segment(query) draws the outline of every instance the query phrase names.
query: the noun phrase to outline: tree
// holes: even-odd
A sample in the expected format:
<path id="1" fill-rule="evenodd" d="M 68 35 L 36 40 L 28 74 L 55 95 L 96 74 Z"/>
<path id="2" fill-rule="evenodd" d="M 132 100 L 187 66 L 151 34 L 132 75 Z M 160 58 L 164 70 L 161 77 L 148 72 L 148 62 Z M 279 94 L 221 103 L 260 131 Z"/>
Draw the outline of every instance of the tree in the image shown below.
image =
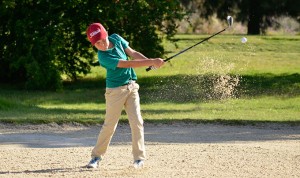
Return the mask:
<path id="1" fill-rule="evenodd" d="M 293 0 L 243 0 L 236 4 L 239 10 L 236 15 L 238 20 L 242 22 L 248 22 L 248 34 L 256 34 L 265 33 L 265 31 L 271 24 L 272 26 L 272 17 L 278 17 L 282 15 L 290 16 L 295 18 L 299 18 L 300 12 L 297 8 L 298 6 L 299 8 L 300 4 L 299 1 Z"/>
<path id="2" fill-rule="evenodd" d="M 194 0 L 189 2 L 188 4 L 186 0 L 181 0 L 186 7 L 191 7 L 195 8 L 195 4 L 197 4 L 197 6 L 200 10 L 201 16 L 207 18 L 213 15 L 213 14 L 217 14 L 217 17 L 221 19 L 225 19 L 228 14 L 236 17 L 236 21 L 240 21 L 247 24 L 248 28 L 248 34 L 256 34 L 265 33 L 266 28 L 272 24 L 272 17 L 276 17 L 281 15 L 285 15 L 290 16 L 295 18 L 299 21 L 300 12 L 299 9 L 300 5 L 300 1 L 294 0 L 238 0 L 240 1 L 232 0 Z M 192 2 L 194 5 L 190 6 Z"/>
<path id="3" fill-rule="evenodd" d="M 38 87 L 42 89 L 47 88 L 61 88 L 61 82 L 59 77 L 59 73 L 56 69 L 54 60 L 55 56 L 52 46 L 55 46 L 53 31 L 54 31 L 53 25 L 54 25 L 53 21 L 57 18 L 50 14 L 52 6 L 45 1 L 20 1 L 16 2 L 12 0 L 10 1 L 2 1 L 0 5 L 1 11 L 0 17 L 1 21 L 0 30 L 0 49 L 1 53 L 0 60 L 1 81 L 15 83 L 19 82 L 24 83 L 27 88 L 34 88 Z"/>
<path id="4" fill-rule="evenodd" d="M 161 57 L 164 52 L 161 42 L 163 34 L 169 37 L 175 34 L 176 28 L 175 20 L 183 18 L 184 13 L 179 1 L 140 0 L 136 1 L 132 0 L 122 1 L 117 0 L 113 1 L 105 0 L 100 1 L 94 0 L 86 0 L 66 1 L 54 0 L 50 1 L 40 0 L 8 0 L 0 2 L 0 21 L 0 81 L 5 82 L 18 82 L 25 83 L 26 88 L 41 89 L 57 89 L 62 87 L 61 75 L 65 74 L 75 81 L 79 74 L 85 74 L 89 72 L 91 64 L 94 62 L 95 51 L 87 40 L 85 32 L 88 25 L 93 22 L 101 22 L 109 31 L 109 33 L 118 33 L 126 38 L 135 49 L 139 50 L 149 57 Z"/>

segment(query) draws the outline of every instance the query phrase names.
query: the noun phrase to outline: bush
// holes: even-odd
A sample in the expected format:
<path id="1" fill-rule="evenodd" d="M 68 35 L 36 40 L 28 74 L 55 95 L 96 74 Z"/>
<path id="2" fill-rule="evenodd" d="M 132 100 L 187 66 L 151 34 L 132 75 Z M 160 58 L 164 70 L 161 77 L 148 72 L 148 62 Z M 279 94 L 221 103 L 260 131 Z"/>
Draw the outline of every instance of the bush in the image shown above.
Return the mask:
<path id="1" fill-rule="evenodd" d="M 90 0 L 84 1 L 80 0 L 76 1 L 22 1 L 5 1 L 0 4 L 0 18 L 1 22 L 0 27 L 0 82 L 17 82 L 24 83 L 27 89 L 59 89 L 61 86 L 61 75 L 65 74 L 71 79 L 76 81 L 78 74 L 87 74 L 90 70 L 90 66 L 94 61 L 95 52 L 90 44 L 87 40 L 85 32 L 88 25 L 93 22 L 101 22 L 108 28 L 110 33 L 118 33 L 126 38 L 134 48 L 142 52 L 151 57 L 162 57 L 164 52 L 158 32 L 165 34 L 169 37 L 175 34 L 175 19 L 180 19 L 183 15 L 179 1 L 160 1 L 144 0 L 136 1 L 132 0 L 123 2 L 103 0 L 103 1 Z"/>

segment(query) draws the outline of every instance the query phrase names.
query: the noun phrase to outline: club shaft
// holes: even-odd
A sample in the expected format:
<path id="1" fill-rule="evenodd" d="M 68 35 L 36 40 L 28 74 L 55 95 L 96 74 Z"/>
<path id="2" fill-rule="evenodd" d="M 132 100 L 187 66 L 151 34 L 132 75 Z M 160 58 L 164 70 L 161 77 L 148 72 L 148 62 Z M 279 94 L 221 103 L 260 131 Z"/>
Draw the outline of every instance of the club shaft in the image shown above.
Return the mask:
<path id="1" fill-rule="evenodd" d="M 164 60 L 166 62 L 179 55 L 185 52 L 198 45 L 204 42 L 217 35 L 221 33 L 227 29 L 224 29 L 210 36 L 195 44 L 185 49 L 170 57 Z"/>
<path id="2" fill-rule="evenodd" d="M 198 45 L 204 42 L 217 35 L 221 33 L 227 29 L 228 27 L 210 36 L 195 44 L 187 48 L 172 56 L 164 60 L 166 62 L 179 55 Z M 145 70 L 148 71 L 149 71 L 153 68 L 149 67 Z"/>

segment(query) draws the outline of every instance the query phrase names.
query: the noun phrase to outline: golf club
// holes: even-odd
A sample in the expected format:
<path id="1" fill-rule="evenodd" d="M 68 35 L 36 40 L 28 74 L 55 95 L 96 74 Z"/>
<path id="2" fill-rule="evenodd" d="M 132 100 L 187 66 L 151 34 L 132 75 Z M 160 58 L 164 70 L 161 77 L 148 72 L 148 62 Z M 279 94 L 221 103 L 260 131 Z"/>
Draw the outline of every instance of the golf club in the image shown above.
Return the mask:
<path id="1" fill-rule="evenodd" d="M 223 32 L 227 29 L 232 26 L 233 22 L 233 18 L 231 16 L 227 16 L 227 19 L 228 27 L 227 27 L 220 31 L 210 36 L 195 44 L 194 45 L 187 48 L 172 56 L 164 60 L 166 62 L 179 55 L 196 46 L 204 42 L 217 35 Z M 146 70 L 147 72 L 155 68 L 152 66 L 148 67 Z"/>

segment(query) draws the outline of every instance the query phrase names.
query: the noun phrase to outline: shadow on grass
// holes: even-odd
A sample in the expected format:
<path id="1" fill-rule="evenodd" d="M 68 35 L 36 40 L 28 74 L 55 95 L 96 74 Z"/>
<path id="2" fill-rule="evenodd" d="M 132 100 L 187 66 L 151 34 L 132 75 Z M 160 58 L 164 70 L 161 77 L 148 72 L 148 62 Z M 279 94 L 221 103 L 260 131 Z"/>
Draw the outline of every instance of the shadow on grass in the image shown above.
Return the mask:
<path id="1" fill-rule="evenodd" d="M 277 96 L 296 96 L 300 95 L 300 74 L 296 73 L 292 74 L 287 74 L 277 75 L 269 74 L 251 75 L 247 75 L 241 76 L 242 80 L 241 84 L 238 88 L 238 90 L 241 90 L 241 93 L 248 96 L 272 95 Z"/>
<path id="2" fill-rule="evenodd" d="M 203 75 L 191 76 L 183 75 L 164 77 L 151 77 L 143 78 L 138 82 L 141 86 L 140 92 L 145 102 L 187 102 L 195 102 L 213 100 L 220 100 L 228 98 L 253 97 L 264 96 L 292 97 L 300 95 L 300 74 L 296 73 L 297 74 L 288 74 L 276 75 L 270 74 L 248 75 L 230 75 L 226 76 L 214 75 Z"/>
<path id="3" fill-rule="evenodd" d="M 200 75 L 182 75 L 170 76 L 148 77 L 140 77 L 138 81 L 140 88 L 140 94 L 142 103 L 169 102 L 169 103 L 198 102 L 205 102 L 211 100 L 220 100 L 230 98 L 266 96 L 291 97 L 300 95 L 300 74 L 297 73 L 293 74 L 286 74 L 278 75 L 268 74 L 246 75 L 230 75 L 222 76 L 214 74 Z M 46 102 L 47 100 L 48 103 L 61 104 L 101 103 L 105 103 L 104 92 L 105 94 L 105 79 L 101 78 L 97 79 L 81 80 L 75 82 L 66 82 L 64 85 L 64 90 L 59 92 L 12 90 L 5 89 L 0 91 L 0 110 L 4 110 L 12 108 L 18 104 L 14 103 L 14 99 L 10 101 L 10 98 L 17 98 L 28 104 L 33 103 L 34 105 Z"/>
<path id="4" fill-rule="evenodd" d="M 104 122 L 105 108 L 93 109 L 76 109 L 54 108 L 48 109 L 35 106 L 23 106 L 23 108 L 14 110 L 3 111 L 0 115 L 4 114 L 0 119 L 0 123 L 15 124 L 44 124 L 55 123 L 59 124 L 70 123 L 79 123 L 85 125 L 89 125 L 100 124 Z"/>
<path id="5" fill-rule="evenodd" d="M 182 75 L 170 76 L 148 77 L 140 77 L 138 81 L 140 88 L 140 94 L 143 102 L 195 102 L 211 100 L 217 100 L 229 98 L 268 96 L 291 97 L 300 95 L 300 74 L 295 73 L 293 74 L 283 74 L 279 75 L 269 74 L 243 75 L 227 75 L 223 76 L 214 74 L 200 75 Z M 83 91 L 82 94 L 86 91 L 97 89 L 101 93 L 105 93 L 105 79 L 101 78 L 102 79 L 82 80 L 77 82 L 65 84 L 65 90 L 70 91 Z M 86 93 L 87 97 L 90 94 Z M 103 101 L 104 97 L 100 100 Z"/>

